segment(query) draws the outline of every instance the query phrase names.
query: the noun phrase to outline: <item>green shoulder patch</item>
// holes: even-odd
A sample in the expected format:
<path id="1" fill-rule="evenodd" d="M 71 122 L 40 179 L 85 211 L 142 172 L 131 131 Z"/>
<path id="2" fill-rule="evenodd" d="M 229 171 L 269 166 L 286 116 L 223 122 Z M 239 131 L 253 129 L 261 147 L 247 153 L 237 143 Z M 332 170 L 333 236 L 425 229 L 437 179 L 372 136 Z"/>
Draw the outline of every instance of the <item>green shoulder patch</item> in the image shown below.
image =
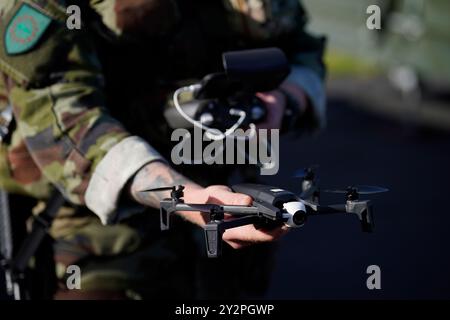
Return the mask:
<path id="1" fill-rule="evenodd" d="M 52 19 L 38 10 L 27 4 L 22 4 L 10 21 L 5 31 L 5 35 L 4 37 L 6 53 L 9 55 L 15 55 L 24 53 L 33 48 L 49 26 L 52 21 Z"/>

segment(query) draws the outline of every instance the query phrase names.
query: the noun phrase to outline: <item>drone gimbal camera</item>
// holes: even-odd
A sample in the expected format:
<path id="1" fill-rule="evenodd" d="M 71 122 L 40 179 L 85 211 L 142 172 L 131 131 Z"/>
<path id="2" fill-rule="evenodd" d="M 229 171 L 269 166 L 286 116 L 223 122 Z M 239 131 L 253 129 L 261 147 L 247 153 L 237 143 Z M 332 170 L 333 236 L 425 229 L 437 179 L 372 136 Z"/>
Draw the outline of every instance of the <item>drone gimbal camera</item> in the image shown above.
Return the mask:
<path id="1" fill-rule="evenodd" d="M 372 205 L 369 200 L 360 200 L 359 196 L 363 194 L 373 194 L 389 191 L 384 188 L 372 186 L 352 186 L 345 189 L 328 190 L 324 192 L 341 193 L 345 195 L 345 203 L 329 205 L 319 205 L 320 193 L 314 169 L 308 168 L 296 176 L 302 179 L 302 193 L 298 195 L 286 190 L 262 184 L 238 184 L 231 187 L 233 191 L 249 195 L 253 198 L 252 206 L 221 205 L 211 204 L 188 204 L 184 202 L 183 197 L 184 186 L 159 188 L 141 191 L 145 192 L 153 192 L 171 190 L 171 197 L 160 201 L 160 216 L 161 230 L 168 230 L 170 226 L 170 215 L 178 211 L 195 211 L 209 214 L 209 221 L 204 227 L 207 253 L 208 257 L 217 257 L 221 255 L 222 241 L 222 235 L 228 229 L 250 224 L 254 224 L 258 228 L 284 224 L 290 227 L 302 227 L 310 216 L 340 213 L 356 215 L 360 221 L 363 232 L 371 232 L 373 228 L 373 218 Z M 234 218 L 225 220 L 225 213 L 230 215 Z"/>

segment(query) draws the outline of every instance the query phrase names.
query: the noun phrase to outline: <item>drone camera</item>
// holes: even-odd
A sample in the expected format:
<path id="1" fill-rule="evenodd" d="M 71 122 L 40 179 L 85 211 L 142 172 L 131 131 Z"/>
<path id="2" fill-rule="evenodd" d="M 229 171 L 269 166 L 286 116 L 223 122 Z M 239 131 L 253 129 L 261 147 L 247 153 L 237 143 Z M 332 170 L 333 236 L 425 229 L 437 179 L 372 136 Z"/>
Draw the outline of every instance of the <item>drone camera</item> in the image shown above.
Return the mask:
<path id="1" fill-rule="evenodd" d="M 304 211 L 298 211 L 293 215 L 292 220 L 296 226 L 303 226 L 306 221 L 306 212 Z"/>
<path id="2" fill-rule="evenodd" d="M 284 223 L 290 227 L 299 227 L 303 226 L 306 221 L 307 216 L 306 209 L 305 205 L 302 202 L 298 201 L 291 201 L 293 202 L 288 202 L 283 205 L 283 208 L 286 212 L 282 215 L 288 220 Z"/>

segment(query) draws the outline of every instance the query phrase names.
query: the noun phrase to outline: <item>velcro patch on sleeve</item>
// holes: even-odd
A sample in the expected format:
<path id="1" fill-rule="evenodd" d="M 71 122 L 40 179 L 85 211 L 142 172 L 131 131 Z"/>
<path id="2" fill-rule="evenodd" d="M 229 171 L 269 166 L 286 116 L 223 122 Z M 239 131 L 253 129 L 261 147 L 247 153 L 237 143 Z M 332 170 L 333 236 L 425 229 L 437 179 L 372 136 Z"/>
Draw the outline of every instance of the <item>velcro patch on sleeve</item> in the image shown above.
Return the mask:
<path id="1" fill-rule="evenodd" d="M 45 85 L 54 66 L 67 58 L 68 52 L 75 42 L 73 38 L 80 33 L 71 31 L 66 28 L 66 8 L 52 5 L 55 1 L 39 0 L 19 0 L 14 7 L 5 13 L 0 21 L 0 70 L 19 84 L 26 87 L 40 87 Z"/>
<path id="2" fill-rule="evenodd" d="M 15 14 L 10 21 L 6 29 L 4 37 L 6 53 L 9 55 L 16 55 L 24 53 L 32 49 L 37 43 L 49 26 L 52 21 L 52 19 L 43 13 L 27 4 L 22 4 L 18 11 Z"/>

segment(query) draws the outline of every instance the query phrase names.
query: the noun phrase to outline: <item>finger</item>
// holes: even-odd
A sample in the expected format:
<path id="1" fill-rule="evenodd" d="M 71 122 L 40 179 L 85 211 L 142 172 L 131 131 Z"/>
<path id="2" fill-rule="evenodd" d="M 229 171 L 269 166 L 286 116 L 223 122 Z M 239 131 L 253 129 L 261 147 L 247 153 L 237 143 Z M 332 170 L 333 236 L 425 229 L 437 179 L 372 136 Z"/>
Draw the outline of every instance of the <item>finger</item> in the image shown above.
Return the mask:
<path id="1" fill-rule="evenodd" d="M 252 240 L 258 242 L 266 242 L 273 241 L 277 239 L 286 234 L 289 230 L 288 228 L 282 227 L 278 227 L 273 229 L 268 230 L 260 229 L 255 229 L 255 230 L 252 234 Z"/>
<path id="2" fill-rule="evenodd" d="M 248 206 L 252 204 L 252 199 L 250 196 L 243 194 L 239 193 L 235 193 L 227 190 L 222 189 L 218 189 L 214 194 L 210 195 L 208 202 L 219 204 L 232 205 L 237 205 Z"/>
<path id="3" fill-rule="evenodd" d="M 232 193 L 232 200 L 230 201 L 230 205 L 234 205 L 249 206 L 253 203 L 253 199 L 249 196 L 245 194 L 239 193 Z"/>
<path id="4" fill-rule="evenodd" d="M 291 228 L 287 226 L 283 226 L 281 227 L 276 230 L 275 229 L 275 233 L 274 235 L 276 239 L 278 239 L 287 234 L 291 229 Z"/>
<path id="5" fill-rule="evenodd" d="M 251 243 L 267 242 L 272 241 L 276 239 L 277 231 L 268 232 L 257 230 L 252 224 L 243 226 L 231 229 L 225 231 L 223 235 L 223 239 L 233 241 L 233 242 L 240 241 L 244 243 L 253 244 Z"/>
<path id="6" fill-rule="evenodd" d="M 274 230 L 270 232 L 260 231 L 262 230 L 256 230 L 256 231 L 253 235 L 253 239 L 251 239 L 255 242 L 270 242 L 275 240 L 276 238 L 277 240 L 277 235 L 278 231 L 274 231 Z"/>
<path id="7" fill-rule="evenodd" d="M 256 230 L 253 225 L 248 225 L 242 227 L 230 229 L 226 231 L 223 235 L 223 240 L 230 245 L 233 249 L 239 249 L 253 244 L 258 243 L 270 242 L 276 240 L 288 232 L 288 229 L 281 227 L 276 230 L 272 232 L 268 232 L 260 231 Z"/>
<path id="8" fill-rule="evenodd" d="M 222 185 L 213 185 L 203 189 L 198 190 L 194 190 L 191 192 L 185 192 L 185 202 L 206 203 L 218 204 L 220 205 L 224 204 L 220 199 L 221 195 L 225 192 L 231 192 L 231 190 L 228 186 Z M 214 195 L 219 195 L 219 197 L 215 197 Z"/>
<path id="9" fill-rule="evenodd" d="M 258 228 L 258 230 L 263 232 L 268 233 L 274 232 L 275 233 L 280 232 L 285 233 L 291 230 L 292 228 L 289 226 L 283 223 L 284 224 L 281 224 L 269 227 L 263 226 L 265 227 Z"/>
<path id="10" fill-rule="evenodd" d="M 276 98 L 275 91 L 271 91 L 269 92 L 260 92 L 256 93 L 256 96 L 262 100 L 266 103 L 268 104 L 272 104 L 276 103 Z"/>
<path id="11" fill-rule="evenodd" d="M 231 188 L 225 185 L 212 185 L 207 188 L 209 190 L 222 190 L 231 192 L 232 191 Z"/>
<path id="12" fill-rule="evenodd" d="M 240 248 L 246 247 L 251 245 L 252 244 L 247 242 L 236 240 L 226 240 L 225 242 L 229 245 L 234 249 L 242 249 Z"/>
<path id="13" fill-rule="evenodd" d="M 256 124 L 257 129 L 278 129 L 280 128 L 284 112 L 284 103 L 281 98 L 280 98 L 272 92 L 268 93 L 260 93 L 259 97 L 265 104 L 267 106 L 266 111 L 267 112 L 266 117 L 262 122 Z"/>

